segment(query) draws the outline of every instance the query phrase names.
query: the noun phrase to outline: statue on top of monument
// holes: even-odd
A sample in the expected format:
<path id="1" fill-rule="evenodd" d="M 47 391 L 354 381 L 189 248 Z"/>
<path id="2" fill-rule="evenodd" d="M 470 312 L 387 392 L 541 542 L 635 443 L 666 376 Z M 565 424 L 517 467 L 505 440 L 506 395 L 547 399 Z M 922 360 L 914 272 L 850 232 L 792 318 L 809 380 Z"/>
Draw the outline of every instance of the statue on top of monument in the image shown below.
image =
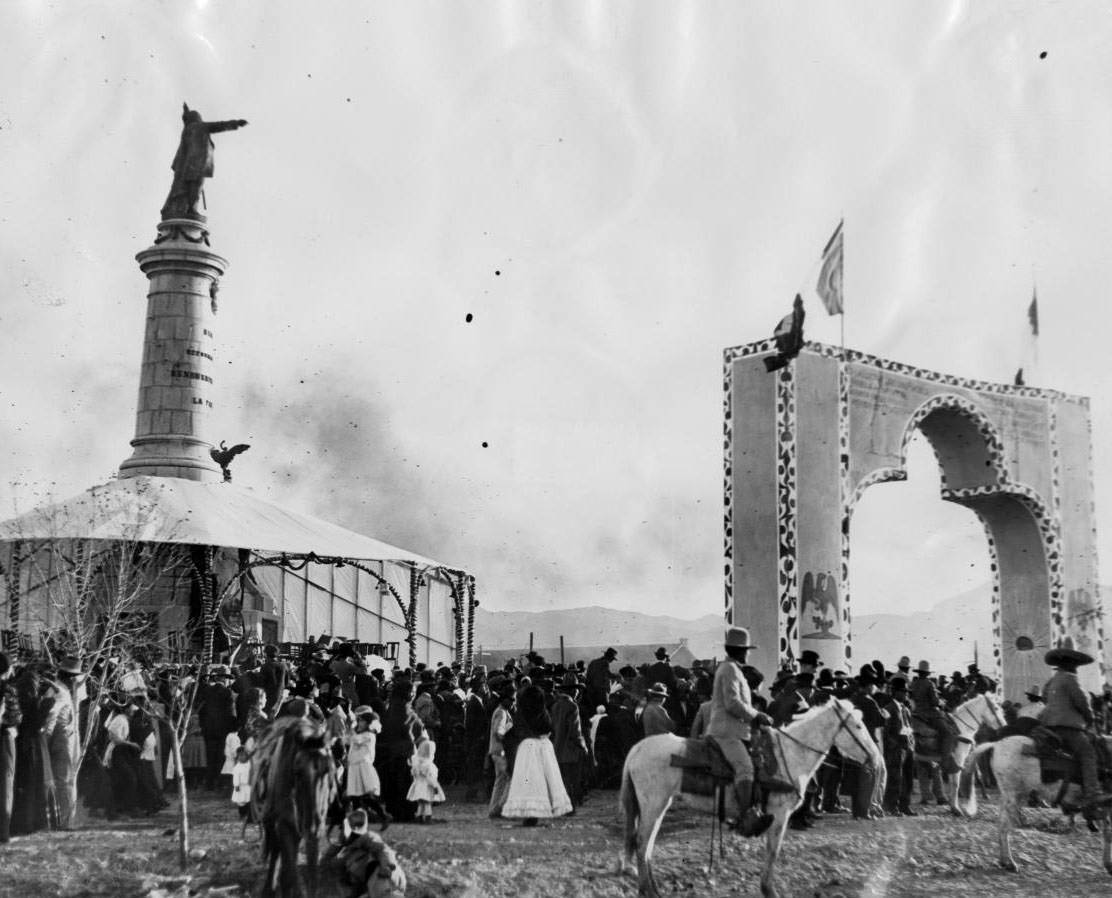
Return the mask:
<path id="1" fill-rule="evenodd" d="M 201 202 L 204 178 L 214 176 L 214 146 L 210 135 L 218 132 L 235 130 L 248 124 L 246 120 L 233 120 L 217 122 L 205 122 L 199 113 L 183 103 L 183 126 L 179 145 L 171 165 L 174 175 L 170 192 L 161 211 L 162 219 L 185 218 L 204 221 L 205 217 L 197 205 Z"/>

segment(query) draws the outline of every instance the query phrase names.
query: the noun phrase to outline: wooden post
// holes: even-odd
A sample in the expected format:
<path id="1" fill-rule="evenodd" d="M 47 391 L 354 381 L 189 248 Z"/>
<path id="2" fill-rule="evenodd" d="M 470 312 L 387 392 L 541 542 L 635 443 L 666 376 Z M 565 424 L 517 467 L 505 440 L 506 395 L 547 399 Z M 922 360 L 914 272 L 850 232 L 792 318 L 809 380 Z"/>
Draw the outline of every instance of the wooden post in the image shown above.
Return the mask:
<path id="1" fill-rule="evenodd" d="M 561 665 L 565 665 L 564 639 L 563 635 L 560 635 L 560 661 Z"/>
<path id="2" fill-rule="evenodd" d="M 532 630 L 529 635 L 529 654 L 533 654 L 534 644 L 534 635 Z"/>

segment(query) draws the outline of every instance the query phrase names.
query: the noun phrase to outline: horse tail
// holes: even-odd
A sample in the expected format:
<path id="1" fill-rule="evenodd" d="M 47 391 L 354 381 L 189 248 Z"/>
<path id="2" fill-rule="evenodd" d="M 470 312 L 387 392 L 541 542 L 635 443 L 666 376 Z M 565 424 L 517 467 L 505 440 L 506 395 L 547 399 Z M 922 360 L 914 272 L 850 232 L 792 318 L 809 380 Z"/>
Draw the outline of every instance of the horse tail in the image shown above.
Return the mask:
<path id="1" fill-rule="evenodd" d="M 969 753 L 960 772 L 955 793 L 954 804 L 957 809 L 963 816 L 972 817 L 977 814 L 977 794 L 975 786 L 976 772 L 979 760 L 983 755 L 988 756 L 996 745 L 992 741 L 978 746 Z"/>
<path id="2" fill-rule="evenodd" d="M 623 768 L 619 797 L 619 805 L 625 816 L 625 842 L 624 847 L 629 857 L 637 850 L 639 841 L 638 832 L 638 827 L 640 815 L 640 807 L 628 760 Z"/>

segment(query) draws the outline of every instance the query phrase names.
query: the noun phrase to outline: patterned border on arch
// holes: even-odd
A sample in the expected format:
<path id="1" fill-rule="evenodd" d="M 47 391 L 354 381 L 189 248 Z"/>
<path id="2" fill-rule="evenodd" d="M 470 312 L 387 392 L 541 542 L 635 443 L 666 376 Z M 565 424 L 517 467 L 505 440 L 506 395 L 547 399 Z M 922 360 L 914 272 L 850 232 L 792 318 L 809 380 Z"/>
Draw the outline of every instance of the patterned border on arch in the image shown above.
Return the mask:
<path id="1" fill-rule="evenodd" d="M 1093 456 L 1092 423 L 1090 418 L 1087 423 L 1088 439 L 1088 465 L 1089 479 L 1090 513 L 1092 524 L 1092 545 L 1093 559 L 1092 563 L 1094 600 L 1095 606 L 1099 611 L 1097 619 L 1097 661 L 1103 681 L 1108 671 L 1104 655 L 1103 601 L 1098 573 L 1099 571 L 1097 548 L 1095 489 L 1093 481 Z"/>
<path id="2" fill-rule="evenodd" d="M 957 490 L 942 489 L 943 500 L 964 504 L 964 500 L 993 496 L 1009 496 L 1019 501 L 1029 511 L 1038 528 L 1043 545 L 1048 577 L 1051 636 L 1052 644 L 1058 644 L 1065 631 L 1065 612 L 1062 583 L 1063 579 L 1061 534 L 1059 521 L 1048 509 L 1045 501 L 1031 488 L 1023 484 L 1010 483 L 997 487 L 981 487 Z"/>
<path id="3" fill-rule="evenodd" d="M 1008 461 L 1004 444 L 996 427 L 986 413 L 970 400 L 954 394 L 939 394 L 928 399 L 915 410 L 907 421 L 901 442 L 901 466 L 906 469 L 909 445 L 920 425 L 934 412 L 945 409 L 955 409 L 967 415 L 977 427 L 979 435 L 983 438 L 997 484 L 1002 485 L 1008 480 Z M 946 473 L 936 448 L 931 444 L 939 465 L 942 488 L 946 490 Z"/>
<path id="4" fill-rule="evenodd" d="M 959 377 L 875 356 L 858 351 L 813 341 L 806 341 L 803 349 L 824 357 L 843 359 L 848 362 L 863 364 L 874 368 L 973 391 L 1041 399 L 1051 399 L 1089 407 L 1089 398 L 1053 390 L 999 383 Z M 775 350 L 775 342 L 770 338 L 728 349 L 737 359 Z"/>
<path id="5" fill-rule="evenodd" d="M 839 498 L 841 510 L 841 527 L 840 542 L 842 606 L 842 627 L 844 651 L 844 661 L 848 669 L 852 672 L 852 628 L 851 623 L 849 566 L 850 552 L 849 526 L 850 500 L 852 493 L 850 462 L 850 398 L 848 366 L 840 358 L 838 368 L 839 385 L 838 396 Z"/>
<path id="6" fill-rule="evenodd" d="M 734 621 L 733 568 L 733 454 L 733 422 L 732 397 L 733 363 L 737 356 L 733 350 L 728 349 L 724 351 L 723 387 L 724 391 L 723 410 L 724 502 L 724 594 L 726 627 L 732 626 Z"/>
<path id="7" fill-rule="evenodd" d="M 796 406 L 794 365 L 789 365 L 778 372 L 776 399 L 777 442 L 777 523 L 779 612 L 778 617 L 779 644 L 778 655 L 781 663 L 794 661 L 798 647 L 798 568 L 797 561 L 798 541 L 797 512 L 798 504 L 797 487 Z"/>
<path id="8" fill-rule="evenodd" d="M 981 523 L 985 534 L 992 580 L 992 588 L 990 600 L 993 640 L 993 672 L 991 676 L 996 685 L 997 694 L 1003 694 L 1002 620 L 1002 603 L 999 560 L 996 542 L 988 520 L 973 508 L 974 512 Z"/>

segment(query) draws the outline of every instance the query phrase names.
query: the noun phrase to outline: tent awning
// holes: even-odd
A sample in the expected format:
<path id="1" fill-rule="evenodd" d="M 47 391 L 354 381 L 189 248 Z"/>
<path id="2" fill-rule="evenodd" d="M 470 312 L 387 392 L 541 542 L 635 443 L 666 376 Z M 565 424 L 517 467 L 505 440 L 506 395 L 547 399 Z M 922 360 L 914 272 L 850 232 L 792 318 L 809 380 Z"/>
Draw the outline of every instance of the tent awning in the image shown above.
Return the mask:
<path id="1" fill-rule="evenodd" d="M 279 553 L 380 561 L 406 562 L 422 566 L 456 568 L 263 499 L 228 483 L 205 483 L 178 478 L 144 476 L 111 481 L 66 500 L 47 504 L 0 523 L 0 541 L 58 539 L 122 540 L 140 542 L 195 544 L 247 549 L 262 553 Z"/>

